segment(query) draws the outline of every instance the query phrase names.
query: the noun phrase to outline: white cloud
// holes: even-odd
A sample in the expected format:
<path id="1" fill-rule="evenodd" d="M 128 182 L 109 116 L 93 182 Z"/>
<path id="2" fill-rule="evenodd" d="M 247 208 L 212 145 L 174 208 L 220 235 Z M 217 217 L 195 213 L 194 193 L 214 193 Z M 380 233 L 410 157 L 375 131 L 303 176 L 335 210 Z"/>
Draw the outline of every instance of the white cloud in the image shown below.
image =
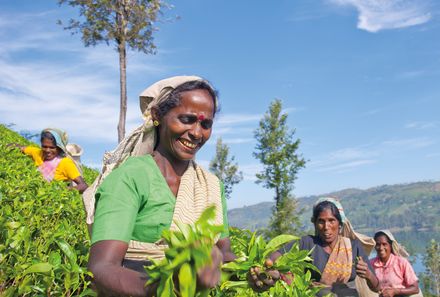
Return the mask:
<path id="1" fill-rule="evenodd" d="M 369 164 L 376 163 L 376 160 L 370 159 L 365 159 L 363 160 L 359 160 L 337 164 L 333 166 L 323 167 L 317 169 L 318 172 L 326 172 L 331 171 L 335 173 L 342 173 L 347 172 L 355 168 Z"/>
<path id="2" fill-rule="evenodd" d="M 421 130 L 425 129 L 434 128 L 438 126 L 438 122 L 431 122 L 419 121 L 415 121 L 413 122 L 407 123 L 405 126 L 405 128 L 412 129 L 421 129 Z"/>
<path id="3" fill-rule="evenodd" d="M 72 38 L 70 33 L 55 24 L 56 17 L 52 10 L 34 14 L 11 14 L 6 19 L 4 14 L 0 14 L 0 67 L 0 118 L 2 123 L 15 123 L 18 130 L 28 130 L 37 131 L 49 126 L 53 126 L 65 129 L 72 137 L 96 141 L 116 141 L 117 137 L 116 127 L 119 115 L 119 70 L 117 54 L 111 46 L 101 45 L 96 48 L 85 48 L 78 37 Z M 127 70 L 129 78 L 139 72 L 147 76 L 165 73 L 170 67 L 161 66 L 159 58 L 130 52 Z M 141 123 L 142 119 L 139 111 L 137 96 L 129 97 L 126 126 L 127 133 Z M 20 26 L 13 25 L 18 22 Z"/>
<path id="4" fill-rule="evenodd" d="M 91 73 L 78 74 L 60 71 L 59 65 L 51 66 L 38 64 L 14 65 L 0 60 L 0 103 L 0 117 L 3 122 L 14 122 L 19 129 L 33 129 L 40 130 L 45 127 L 52 126 L 68 129 L 69 134 L 88 139 L 97 139 L 114 141 L 116 137 L 116 126 L 119 109 L 119 100 L 118 91 L 114 83 Z M 128 127 L 134 127 L 141 116 L 130 111 L 127 116 Z"/>
<path id="5" fill-rule="evenodd" d="M 365 147 L 353 147 L 343 148 L 312 159 L 307 165 L 307 167 L 318 172 L 328 172 L 330 171 L 336 173 L 346 172 L 354 169 L 358 167 L 373 163 L 375 163 L 378 155 L 378 152 L 370 147 L 363 146 Z"/>
<path id="6" fill-rule="evenodd" d="M 372 32 L 377 32 L 381 30 L 403 28 L 421 24 L 428 22 L 431 18 L 431 14 L 428 9 L 426 0 L 330 0 L 330 2 L 343 6 L 352 6 L 356 8 L 359 14 L 357 28 Z"/>
<path id="7" fill-rule="evenodd" d="M 240 165 L 239 168 L 240 172 L 241 170 L 243 174 L 243 180 L 245 181 L 249 181 L 254 182 L 257 180 L 256 175 L 256 173 L 258 173 L 262 171 L 263 170 L 263 166 L 261 164 L 257 163 L 253 163 L 253 164 Z"/>
<path id="8" fill-rule="evenodd" d="M 329 152 L 326 154 L 314 157 L 311 157 L 311 161 L 307 164 L 307 168 L 319 172 L 325 172 L 342 173 L 355 170 L 357 168 L 367 165 L 380 162 L 405 151 L 422 149 L 430 146 L 436 142 L 429 138 L 423 137 L 418 138 L 398 139 L 387 140 L 380 143 L 368 144 L 361 146 L 344 148 Z"/>
<path id="9" fill-rule="evenodd" d="M 398 148 L 400 150 L 409 150 L 422 148 L 427 147 L 433 144 L 434 142 L 433 140 L 428 138 L 422 137 L 418 138 L 400 139 L 394 139 L 386 141 L 383 142 L 383 145 L 392 149 Z"/>

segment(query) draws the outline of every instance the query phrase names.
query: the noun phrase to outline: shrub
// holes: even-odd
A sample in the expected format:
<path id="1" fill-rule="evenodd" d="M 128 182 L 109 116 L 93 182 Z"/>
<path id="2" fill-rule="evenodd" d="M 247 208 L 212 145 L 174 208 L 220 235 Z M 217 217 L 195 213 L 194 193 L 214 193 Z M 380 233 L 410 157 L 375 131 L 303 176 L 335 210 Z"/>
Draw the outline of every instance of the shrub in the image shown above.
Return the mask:
<path id="1" fill-rule="evenodd" d="M 55 182 L 47 183 L 36 169 L 31 158 L 24 155 L 17 149 L 11 149 L 5 145 L 9 143 L 31 144 L 27 140 L 0 124 L 0 295 L 5 296 L 89 296 L 95 294 L 88 288 L 91 282 L 87 279 L 88 273 L 86 267 L 90 242 L 88 236 L 81 196 L 76 190 L 69 190 L 64 182 Z M 97 173 L 86 168 L 85 179 L 89 182 L 93 180 Z"/>

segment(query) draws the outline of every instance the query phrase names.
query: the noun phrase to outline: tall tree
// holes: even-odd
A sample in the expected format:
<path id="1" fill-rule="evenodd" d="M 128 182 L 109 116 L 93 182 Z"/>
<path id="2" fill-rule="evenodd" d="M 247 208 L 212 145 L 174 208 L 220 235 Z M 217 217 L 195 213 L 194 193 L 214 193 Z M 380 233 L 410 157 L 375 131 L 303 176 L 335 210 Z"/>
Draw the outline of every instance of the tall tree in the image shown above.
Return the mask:
<path id="1" fill-rule="evenodd" d="M 430 244 L 426 247 L 426 253 L 424 256 L 423 261 L 425 268 L 425 273 L 421 274 L 421 278 L 424 290 L 423 294 L 428 297 L 433 296 L 440 296 L 440 243 L 436 242 L 435 240 L 431 240 Z"/>
<path id="2" fill-rule="evenodd" d="M 126 70 L 126 54 L 127 48 L 143 52 L 147 54 L 154 54 L 156 49 L 153 40 L 154 23 L 157 19 L 159 13 L 164 4 L 161 0 L 58 0 L 59 5 L 67 4 L 73 7 L 79 7 L 79 13 L 82 20 L 70 19 L 67 26 L 64 29 L 73 31 L 73 33 L 81 33 L 83 42 L 86 47 L 90 46 L 94 46 L 101 42 L 105 42 L 108 45 L 114 41 L 115 48 L 119 55 L 120 81 L 120 112 L 118 126 L 118 139 L 119 143 L 125 137 L 125 128 L 127 105 Z M 60 20 L 58 24 L 62 24 Z"/>
<path id="3" fill-rule="evenodd" d="M 221 138 L 218 138 L 216 145 L 216 153 L 214 157 L 211 161 L 209 167 L 210 171 L 213 173 L 223 182 L 225 191 L 225 196 L 229 199 L 234 185 L 242 181 L 243 177 L 242 172 L 238 170 L 238 164 L 234 163 L 235 157 L 233 156 L 229 157 L 229 149 L 228 145 L 223 143 Z"/>
<path id="4" fill-rule="evenodd" d="M 269 109 L 259 123 L 259 128 L 256 129 L 254 133 L 257 143 L 253 155 L 264 165 L 264 170 L 256 174 L 257 182 L 266 188 L 275 190 L 275 204 L 268 234 L 270 236 L 286 233 L 296 233 L 300 227 L 299 212 L 297 208 L 297 202 L 292 193 L 299 169 L 305 167 L 305 161 L 297 151 L 300 143 L 300 139 L 294 139 L 295 130 L 290 130 L 287 124 L 287 114 L 282 112 L 282 104 L 281 100 L 277 99 L 270 103 Z"/>

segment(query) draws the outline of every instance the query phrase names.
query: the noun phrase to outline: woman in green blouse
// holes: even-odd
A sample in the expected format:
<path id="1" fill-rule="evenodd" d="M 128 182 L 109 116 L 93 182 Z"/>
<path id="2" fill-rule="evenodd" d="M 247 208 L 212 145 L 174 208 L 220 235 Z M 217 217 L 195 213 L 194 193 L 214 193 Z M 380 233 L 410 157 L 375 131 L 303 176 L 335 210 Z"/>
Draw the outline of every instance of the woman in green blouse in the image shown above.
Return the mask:
<path id="1" fill-rule="evenodd" d="M 216 93 L 208 82 L 198 77 L 190 76 L 179 76 L 159 81 L 145 90 L 140 97 L 145 123 L 124 140 L 112 154 L 107 157 L 103 177 L 107 168 L 117 167 L 105 179 L 99 187 L 102 177 L 93 185 L 97 190 L 89 265 L 89 270 L 94 274 L 94 282 L 100 294 L 123 296 L 152 296 L 156 289 L 154 285 L 145 287 L 147 277 L 143 269 L 149 258 L 161 259 L 165 246 L 160 237 L 163 230 L 176 228 L 174 221 L 194 223 L 207 206 L 216 205 L 216 223 L 225 225 L 224 230 L 212 252 L 212 264 L 198 272 L 198 282 L 204 287 L 214 287 L 220 279 L 220 262 L 233 260 L 234 256 L 230 250 L 227 216 L 223 187 L 217 177 L 197 165 L 194 161 L 196 154 L 209 138 L 212 131 L 212 124 L 218 106 Z"/>

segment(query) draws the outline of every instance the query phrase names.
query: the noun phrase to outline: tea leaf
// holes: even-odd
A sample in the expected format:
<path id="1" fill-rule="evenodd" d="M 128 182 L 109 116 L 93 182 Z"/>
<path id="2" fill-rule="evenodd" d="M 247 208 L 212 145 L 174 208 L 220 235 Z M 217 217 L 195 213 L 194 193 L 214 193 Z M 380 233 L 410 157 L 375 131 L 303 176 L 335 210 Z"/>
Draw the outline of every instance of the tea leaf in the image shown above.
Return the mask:
<path id="1" fill-rule="evenodd" d="M 23 275 L 26 275 L 32 273 L 48 273 L 52 271 L 53 267 L 51 264 L 47 263 L 38 263 L 32 265 L 24 271 Z"/>

